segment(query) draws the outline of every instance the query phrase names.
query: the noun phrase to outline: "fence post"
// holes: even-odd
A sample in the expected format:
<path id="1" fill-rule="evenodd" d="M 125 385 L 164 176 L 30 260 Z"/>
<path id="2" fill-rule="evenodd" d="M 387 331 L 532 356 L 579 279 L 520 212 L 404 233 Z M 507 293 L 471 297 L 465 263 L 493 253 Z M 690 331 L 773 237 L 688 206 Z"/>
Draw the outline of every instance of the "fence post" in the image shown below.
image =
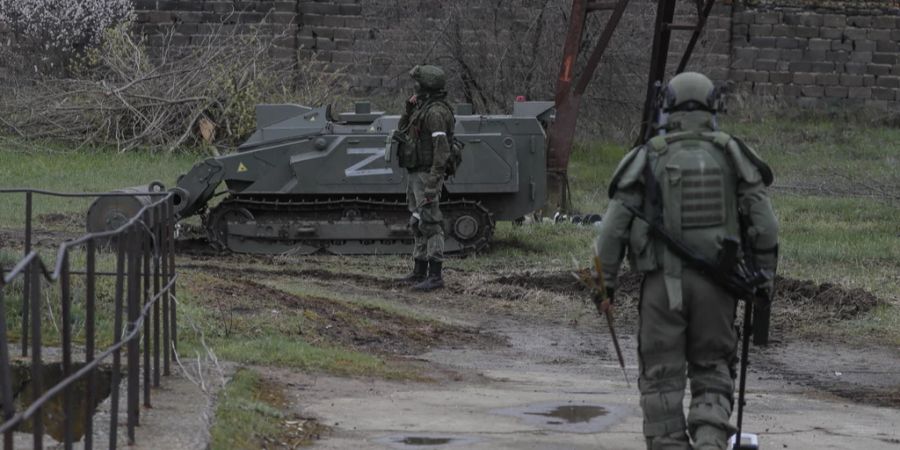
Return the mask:
<path id="1" fill-rule="evenodd" d="M 127 372 L 128 381 L 127 386 L 127 432 L 129 445 L 133 445 L 135 441 L 135 428 L 138 424 L 140 385 L 139 387 L 140 363 L 140 349 L 138 335 L 128 337 L 127 346 L 128 367 Z M 128 239 L 129 244 L 128 267 L 127 324 L 126 334 L 131 335 L 136 329 L 136 321 L 138 317 L 138 308 L 140 292 L 140 275 L 138 271 L 140 266 L 140 250 L 139 233 L 136 225 L 129 226 Z"/>
<path id="2" fill-rule="evenodd" d="M 160 387 L 160 309 L 159 303 L 163 300 L 160 296 L 160 257 L 162 253 L 160 251 L 160 246 L 162 242 L 162 230 L 160 225 L 163 223 L 163 205 L 158 205 L 153 208 L 152 222 L 151 227 L 153 231 L 154 244 L 153 249 L 153 298 L 155 298 L 153 306 L 153 352 L 154 366 L 153 381 L 156 388 Z"/>
<path id="3" fill-rule="evenodd" d="M 117 344 L 122 340 L 124 291 L 125 287 L 125 268 L 126 248 L 125 244 L 128 237 L 127 232 L 123 232 L 116 235 L 117 254 L 115 296 L 114 301 L 114 326 L 113 345 Z M 111 402 L 109 448 L 113 450 L 117 449 L 117 433 L 121 368 L 121 348 L 113 351 L 113 367 L 111 377 Z"/>
<path id="4" fill-rule="evenodd" d="M 174 280 L 176 271 L 175 258 L 175 228 L 174 205 L 173 203 L 173 212 L 169 219 L 168 228 L 168 232 L 170 237 L 169 242 L 169 281 Z M 171 300 L 170 308 L 171 318 L 170 322 L 171 332 L 171 344 L 174 352 L 177 348 L 177 297 L 175 284 L 173 283 L 170 290 Z"/>
<path id="5" fill-rule="evenodd" d="M 169 234 L 169 223 L 171 219 L 172 211 L 171 194 L 164 203 L 164 209 L 163 222 L 161 225 L 163 239 L 160 244 L 161 258 L 161 265 L 162 275 L 167 285 L 169 281 L 169 240 L 174 237 Z M 163 326 L 162 335 L 164 375 L 168 376 L 171 374 L 170 369 L 171 354 L 170 343 L 170 321 L 169 304 L 170 306 L 169 290 L 166 290 L 162 298 L 162 318 Z"/>
<path id="6" fill-rule="evenodd" d="M 70 271 L 70 259 L 68 249 L 63 251 L 60 269 L 60 292 L 62 331 L 62 380 L 72 374 L 71 335 L 71 306 Z M 66 386 L 63 390 L 62 396 L 63 410 L 63 431 L 64 437 L 63 442 L 65 450 L 71 450 L 73 438 L 72 421 L 73 414 L 72 405 L 71 386 Z"/>
<path id="7" fill-rule="evenodd" d="M 0 396 L 2 396 L 2 412 L 3 422 L 10 420 L 13 416 L 15 412 L 13 400 L 12 383 L 12 376 L 10 364 L 8 343 L 7 338 L 6 314 L 2 286 L 0 286 Z M 4 450 L 10 450 L 13 448 L 13 431 L 9 429 L 4 435 Z"/>
<path id="8" fill-rule="evenodd" d="M 87 241 L 86 246 L 85 295 L 85 364 L 89 364 L 94 360 L 95 344 L 95 267 L 96 263 L 95 259 L 95 240 L 92 238 Z M 84 430 L 84 450 L 92 450 L 93 438 L 94 405 L 96 397 L 97 375 L 96 370 L 91 370 L 87 377 L 86 406 L 84 413 L 86 418 Z"/>
<path id="9" fill-rule="evenodd" d="M 143 226 L 139 228 L 141 239 L 140 238 L 143 264 L 142 277 L 143 298 L 141 310 L 141 314 L 151 300 L 151 276 L 150 272 L 151 266 L 151 254 L 152 210 L 147 209 L 141 216 L 140 221 Z M 143 319 L 143 377 L 144 407 L 151 408 L 150 390 L 151 384 L 151 315 L 149 314 Z"/>
<path id="10" fill-rule="evenodd" d="M 31 291 L 30 285 L 32 280 L 28 269 L 29 265 L 24 274 L 23 298 L 22 311 L 22 346 L 21 351 L 22 357 L 27 357 L 29 337 L 29 315 L 30 311 L 29 298 Z M 32 236 L 32 207 L 33 197 L 31 191 L 26 191 L 26 198 L 25 236 L 25 257 L 31 252 Z"/>
<path id="11" fill-rule="evenodd" d="M 36 265 L 38 260 L 34 259 L 29 265 L 29 269 L 27 273 L 31 278 L 31 296 L 30 300 L 32 328 L 32 391 L 33 399 L 39 398 L 43 392 L 43 371 L 41 353 L 41 293 L 40 282 L 41 270 Z M 43 449 L 43 407 L 38 407 L 33 419 L 33 449 L 38 450 Z"/>

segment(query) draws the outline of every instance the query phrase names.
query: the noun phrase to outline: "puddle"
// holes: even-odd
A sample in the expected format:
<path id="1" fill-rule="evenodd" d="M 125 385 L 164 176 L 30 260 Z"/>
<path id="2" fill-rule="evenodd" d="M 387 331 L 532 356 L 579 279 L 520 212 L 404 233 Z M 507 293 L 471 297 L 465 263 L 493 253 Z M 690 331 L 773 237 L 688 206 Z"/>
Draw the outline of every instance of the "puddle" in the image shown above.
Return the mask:
<path id="1" fill-rule="evenodd" d="M 445 445 L 450 443 L 454 440 L 451 438 L 441 438 L 419 437 L 407 437 L 400 441 L 403 445 L 410 446 L 420 445 L 423 446 L 432 446 Z"/>
<path id="2" fill-rule="evenodd" d="M 632 407 L 623 405 L 602 405 L 582 403 L 568 403 L 544 403 L 508 408 L 492 411 L 495 414 L 517 417 L 524 423 L 537 427 L 555 431 L 574 433 L 594 433 L 606 430 L 609 427 L 622 421 L 627 417 L 634 414 Z"/>
<path id="3" fill-rule="evenodd" d="M 556 425 L 566 423 L 572 424 L 575 423 L 588 423 L 594 418 L 607 415 L 608 413 L 607 409 L 601 406 L 589 405 L 564 405 L 545 412 L 524 412 L 524 414 L 558 419 L 562 419 L 566 422 L 552 420 L 548 420 L 547 423 Z"/>
<path id="4" fill-rule="evenodd" d="M 418 434 L 395 435 L 387 436 L 376 439 L 375 442 L 387 445 L 393 448 L 407 450 L 414 450 L 419 449 L 424 450 L 445 448 L 472 444 L 478 441 L 477 439 L 469 436 L 448 435 L 436 434 Z"/>

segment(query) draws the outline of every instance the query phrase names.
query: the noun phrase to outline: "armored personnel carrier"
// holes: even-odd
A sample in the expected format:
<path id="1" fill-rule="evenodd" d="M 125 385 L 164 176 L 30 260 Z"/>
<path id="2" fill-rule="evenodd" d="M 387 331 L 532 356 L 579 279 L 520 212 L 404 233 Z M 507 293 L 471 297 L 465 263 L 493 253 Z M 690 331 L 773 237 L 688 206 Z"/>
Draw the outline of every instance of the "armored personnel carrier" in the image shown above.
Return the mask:
<path id="1" fill-rule="evenodd" d="M 355 111 L 333 117 L 329 107 L 312 108 L 296 105 L 259 105 L 256 110 L 258 130 L 233 154 L 205 159 L 177 180 L 175 206 L 179 220 L 199 213 L 212 245 L 239 253 L 270 254 L 308 254 L 322 251 L 337 254 L 384 254 L 409 252 L 413 237 L 407 225 L 410 216 L 406 202 L 406 170 L 399 168 L 387 136 L 396 128 L 400 117 L 372 111 L 368 103 L 358 103 Z M 463 105 L 457 108 L 455 136 L 465 144 L 462 163 L 454 176 L 447 181 L 440 200 L 445 218 L 446 253 L 467 253 L 483 249 L 489 242 L 497 220 L 515 220 L 543 207 L 546 195 L 546 129 L 552 118 L 552 102 L 516 102 L 511 115 L 475 115 Z M 97 199 L 88 212 L 88 229 L 93 232 L 113 226 L 131 209 L 137 210 L 146 197 Z M 221 195 L 219 203 L 210 201 Z"/>

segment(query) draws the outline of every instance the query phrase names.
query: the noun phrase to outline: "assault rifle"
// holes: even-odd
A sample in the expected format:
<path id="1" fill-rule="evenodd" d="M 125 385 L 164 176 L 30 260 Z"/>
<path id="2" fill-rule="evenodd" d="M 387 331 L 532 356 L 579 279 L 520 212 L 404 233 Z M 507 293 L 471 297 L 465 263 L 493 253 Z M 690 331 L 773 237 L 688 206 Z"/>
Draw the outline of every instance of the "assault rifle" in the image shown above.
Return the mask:
<path id="1" fill-rule="evenodd" d="M 618 361 L 627 385 L 630 386 L 625 367 L 623 355 L 619 345 L 616 333 L 614 327 L 611 306 L 612 299 L 608 296 L 603 275 L 602 268 L 599 256 L 594 256 L 593 261 L 596 274 L 596 280 L 590 269 L 583 270 L 577 273 L 573 271 L 573 276 L 584 286 L 590 291 L 592 300 L 600 315 L 605 315 L 612 341 L 617 355 Z"/>

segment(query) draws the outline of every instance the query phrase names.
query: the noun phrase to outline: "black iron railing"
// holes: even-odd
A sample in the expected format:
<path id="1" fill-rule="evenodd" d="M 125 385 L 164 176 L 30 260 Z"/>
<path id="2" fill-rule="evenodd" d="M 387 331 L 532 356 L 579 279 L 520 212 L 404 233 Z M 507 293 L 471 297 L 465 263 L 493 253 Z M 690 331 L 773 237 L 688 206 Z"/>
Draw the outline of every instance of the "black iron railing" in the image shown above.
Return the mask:
<path id="1" fill-rule="evenodd" d="M 93 418 L 98 400 L 98 371 L 102 362 L 111 358 L 110 415 L 109 448 L 117 447 L 119 394 L 123 368 L 121 358 L 125 347 L 127 434 L 129 444 L 135 441 L 135 427 L 139 424 L 141 385 L 146 408 L 151 406 L 151 386 L 159 387 L 161 373 L 168 376 L 177 338 L 176 327 L 174 236 L 175 225 L 173 195 L 164 192 L 122 193 L 62 193 L 28 189 L 0 189 L 2 195 L 25 194 L 25 231 L 24 256 L 10 269 L 0 273 L 0 398 L 2 405 L 2 423 L 0 427 L 5 449 L 13 449 L 15 430 L 30 420 L 34 449 L 43 449 L 44 429 L 42 408 L 50 401 L 62 396 L 63 446 L 69 450 L 74 445 L 73 420 L 78 417 L 84 420 L 83 448 L 93 448 Z M 35 195 L 62 197 L 142 196 L 154 199 L 115 230 L 87 234 L 60 244 L 52 270 L 32 247 L 32 215 Z M 20 277 L 22 282 L 21 355 L 26 359 L 30 350 L 31 391 L 33 402 L 16 411 L 13 395 L 13 383 L 4 291 Z M 44 391 L 43 376 L 42 283 L 49 283 L 58 293 L 62 380 Z M 112 344 L 96 355 L 97 317 L 97 281 L 100 276 L 114 276 Z M 72 304 L 72 275 L 84 277 L 84 365 L 73 371 Z M 83 381 L 87 383 L 85 410 L 74 410 L 73 384 Z M 115 258 L 115 271 L 98 271 L 98 255 Z M 75 250 L 84 252 L 83 270 L 72 270 L 72 255 Z"/>

